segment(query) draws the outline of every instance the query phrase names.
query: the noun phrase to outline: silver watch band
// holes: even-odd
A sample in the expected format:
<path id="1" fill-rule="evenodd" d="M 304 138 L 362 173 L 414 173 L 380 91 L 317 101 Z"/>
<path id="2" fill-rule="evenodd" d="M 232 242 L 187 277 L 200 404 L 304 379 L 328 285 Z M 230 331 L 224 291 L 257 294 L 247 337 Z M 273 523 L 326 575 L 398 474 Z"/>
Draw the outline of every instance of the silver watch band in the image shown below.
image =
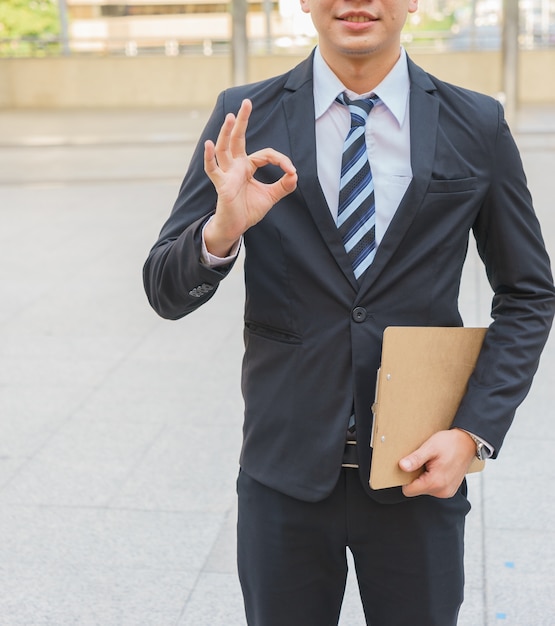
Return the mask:
<path id="1" fill-rule="evenodd" d="M 467 432 L 473 440 L 476 446 L 476 456 L 480 461 L 486 460 L 489 456 L 489 452 L 486 445 L 479 439 L 471 433 Z"/>

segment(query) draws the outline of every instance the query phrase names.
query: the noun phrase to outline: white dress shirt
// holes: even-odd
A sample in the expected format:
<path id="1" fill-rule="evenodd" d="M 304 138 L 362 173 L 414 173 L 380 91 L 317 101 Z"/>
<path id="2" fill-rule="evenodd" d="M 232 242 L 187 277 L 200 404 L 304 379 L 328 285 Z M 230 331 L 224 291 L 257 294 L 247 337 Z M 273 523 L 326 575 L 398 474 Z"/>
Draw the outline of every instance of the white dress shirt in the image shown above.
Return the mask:
<path id="1" fill-rule="evenodd" d="M 328 66 L 317 47 L 314 58 L 314 95 L 316 126 L 316 150 L 318 177 L 332 216 L 336 222 L 339 196 L 339 179 L 344 141 L 350 128 L 350 113 L 346 106 L 336 102 L 336 97 L 344 91 L 351 100 L 375 94 L 380 99 L 371 111 L 366 124 L 365 138 L 374 185 L 376 220 L 375 238 L 378 247 L 412 178 L 410 155 L 410 139 L 409 100 L 410 84 L 405 50 L 401 48 L 399 60 L 379 85 L 372 92 L 357 94 L 347 89 Z"/>

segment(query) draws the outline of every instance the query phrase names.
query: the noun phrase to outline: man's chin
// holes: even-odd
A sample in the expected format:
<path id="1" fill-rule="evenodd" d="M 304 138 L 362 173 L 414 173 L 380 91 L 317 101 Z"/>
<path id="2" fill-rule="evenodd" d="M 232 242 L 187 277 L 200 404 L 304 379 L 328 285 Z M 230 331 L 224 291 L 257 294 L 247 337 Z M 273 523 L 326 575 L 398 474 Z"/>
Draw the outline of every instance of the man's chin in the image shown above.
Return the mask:
<path id="1" fill-rule="evenodd" d="M 354 46 L 343 49 L 343 53 L 348 56 L 353 57 L 359 57 L 361 58 L 370 57 L 380 52 L 380 46 L 363 45 L 365 46 Z"/>

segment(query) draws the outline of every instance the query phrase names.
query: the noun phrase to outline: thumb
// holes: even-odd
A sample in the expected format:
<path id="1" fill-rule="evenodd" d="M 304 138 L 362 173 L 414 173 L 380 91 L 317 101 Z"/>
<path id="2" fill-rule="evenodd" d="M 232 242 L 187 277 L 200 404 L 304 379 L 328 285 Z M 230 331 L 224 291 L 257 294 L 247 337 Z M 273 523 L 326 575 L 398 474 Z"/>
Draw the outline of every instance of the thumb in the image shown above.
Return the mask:
<path id="1" fill-rule="evenodd" d="M 407 456 L 403 458 L 399 461 L 399 465 L 402 470 L 406 472 L 411 472 L 419 469 L 425 465 L 427 461 L 431 458 L 424 444 L 419 448 Z"/>

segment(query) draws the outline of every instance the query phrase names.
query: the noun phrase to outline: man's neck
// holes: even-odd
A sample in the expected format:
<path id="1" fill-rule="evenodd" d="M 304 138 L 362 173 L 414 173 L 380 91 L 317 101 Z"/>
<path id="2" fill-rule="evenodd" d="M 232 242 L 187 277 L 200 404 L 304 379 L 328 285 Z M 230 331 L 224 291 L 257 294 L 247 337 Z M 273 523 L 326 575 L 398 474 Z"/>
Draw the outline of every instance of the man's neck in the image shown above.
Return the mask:
<path id="1" fill-rule="evenodd" d="M 358 94 L 369 93 L 382 82 L 395 65 L 399 59 L 400 53 L 400 47 L 394 52 L 389 54 L 375 55 L 357 55 L 336 57 L 332 55 L 326 54 L 326 51 L 321 49 L 322 56 L 330 68 L 344 85 L 350 90 Z"/>

